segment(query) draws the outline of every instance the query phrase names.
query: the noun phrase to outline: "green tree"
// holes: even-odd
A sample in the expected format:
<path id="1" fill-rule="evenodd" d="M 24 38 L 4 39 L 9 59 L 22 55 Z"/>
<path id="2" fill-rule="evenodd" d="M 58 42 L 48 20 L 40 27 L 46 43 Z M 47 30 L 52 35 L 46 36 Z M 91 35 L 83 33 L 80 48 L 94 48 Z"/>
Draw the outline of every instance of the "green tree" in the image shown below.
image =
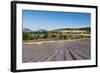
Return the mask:
<path id="1" fill-rule="evenodd" d="M 28 32 L 23 32 L 23 40 L 29 40 L 31 36 L 30 35 Z"/>

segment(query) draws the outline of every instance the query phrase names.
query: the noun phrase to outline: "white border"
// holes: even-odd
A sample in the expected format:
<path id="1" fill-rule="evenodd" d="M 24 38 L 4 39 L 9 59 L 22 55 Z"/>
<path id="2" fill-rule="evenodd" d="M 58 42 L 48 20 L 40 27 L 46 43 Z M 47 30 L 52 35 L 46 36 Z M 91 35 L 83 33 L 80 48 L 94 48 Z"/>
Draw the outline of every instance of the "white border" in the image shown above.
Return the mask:
<path id="1" fill-rule="evenodd" d="M 95 42 L 96 44 L 95 39 L 96 41 L 96 36 L 94 35 L 96 35 L 95 31 L 96 33 L 95 28 L 96 30 L 96 26 L 95 22 L 96 24 L 95 17 L 96 13 L 95 11 L 97 10 L 90 8 L 86 8 L 74 7 L 76 8 L 72 7 L 69 7 L 65 6 L 67 7 L 61 6 L 55 6 L 35 5 L 21 4 L 17 4 L 17 13 L 16 11 L 17 15 L 17 23 L 16 21 L 17 25 L 16 23 L 17 27 L 17 31 L 16 36 L 17 34 L 17 39 L 16 43 L 17 41 L 17 46 L 16 50 L 17 54 L 17 70 L 26 69 L 32 69 L 45 68 L 60 67 L 65 67 L 78 66 L 93 65 L 95 65 L 96 61 L 95 59 L 96 55 L 95 56 L 96 52 L 96 50 L 95 46 L 96 48 Z M 22 9 L 33 10 L 39 10 L 52 11 L 56 11 L 71 12 L 78 12 L 91 13 L 91 24 L 92 22 L 91 26 L 91 30 L 92 28 L 91 33 L 91 46 L 92 44 L 91 49 L 91 60 L 82 60 L 78 61 L 80 60 L 74 61 L 68 61 L 52 62 L 41 62 L 35 63 L 37 62 L 31 63 L 22 63 Z"/>

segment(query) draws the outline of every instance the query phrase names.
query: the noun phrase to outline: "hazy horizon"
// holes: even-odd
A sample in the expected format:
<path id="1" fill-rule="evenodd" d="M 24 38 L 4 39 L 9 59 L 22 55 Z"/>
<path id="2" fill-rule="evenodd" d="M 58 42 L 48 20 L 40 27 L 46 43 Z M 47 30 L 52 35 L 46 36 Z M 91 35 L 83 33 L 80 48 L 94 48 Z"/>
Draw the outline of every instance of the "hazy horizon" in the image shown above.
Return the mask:
<path id="1" fill-rule="evenodd" d="M 62 29 L 80 29 L 78 28 L 60 28 L 51 30 L 43 29 L 33 30 L 29 28 L 22 28 L 24 29 L 28 29 L 32 31 L 39 31 L 40 30 L 51 31 Z M 86 27 L 79 27 L 82 28 L 88 28 Z"/>

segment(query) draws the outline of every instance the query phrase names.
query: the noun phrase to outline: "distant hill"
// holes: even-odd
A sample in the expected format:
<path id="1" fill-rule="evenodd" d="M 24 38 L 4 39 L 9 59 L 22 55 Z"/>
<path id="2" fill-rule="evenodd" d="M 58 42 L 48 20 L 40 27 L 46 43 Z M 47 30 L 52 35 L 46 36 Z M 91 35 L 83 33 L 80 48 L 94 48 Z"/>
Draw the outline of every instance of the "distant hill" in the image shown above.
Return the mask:
<path id="1" fill-rule="evenodd" d="M 90 32 L 91 28 L 92 27 L 84 27 L 80 28 L 64 28 L 53 30 L 54 31 L 58 31 L 61 30 L 59 31 L 64 30 L 89 30 Z"/>
<path id="2" fill-rule="evenodd" d="M 83 27 L 81 28 L 64 28 L 52 30 L 50 31 L 60 31 L 73 30 L 82 30 L 91 31 L 91 27 Z M 23 31 L 24 32 L 39 32 L 37 33 L 46 32 L 50 32 L 48 30 L 42 29 L 36 30 L 38 31 L 33 31 L 28 28 L 24 28 Z"/>
<path id="3" fill-rule="evenodd" d="M 24 28 L 23 31 L 24 32 L 31 32 L 33 31 L 28 28 Z"/>
<path id="4" fill-rule="evenodd" d="M 46 32 L 48 31 L 44 29 L 40 29 L 36 32 Z"/>
<path id="5" fill-rule="evenodd" d="M 79 28 L 79 30 L 91 30 L 91 28 L 89 27 L 85 27 L 83 28 Z"/>

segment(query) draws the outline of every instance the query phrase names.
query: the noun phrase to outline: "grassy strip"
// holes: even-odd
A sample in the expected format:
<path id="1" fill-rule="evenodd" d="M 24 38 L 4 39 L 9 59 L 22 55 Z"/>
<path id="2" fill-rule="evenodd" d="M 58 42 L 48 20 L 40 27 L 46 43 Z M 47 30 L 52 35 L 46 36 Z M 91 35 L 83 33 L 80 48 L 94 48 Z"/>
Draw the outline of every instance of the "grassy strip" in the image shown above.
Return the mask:
<path id="1" fill-rule="evenodd" d="M 73 41 L 77 41 L 89 39 L 90 38 L 83 38 L 79 39 L 73 39 L 61 40 L 55 40 L 43 41 L 34 42 L 34 41 L 24 43 L 23 41 L 23 45 L 28 44 L 40 44 L 49 43 L 53 43 L 58 42 L 56 43 L 64 42 Z"/>

